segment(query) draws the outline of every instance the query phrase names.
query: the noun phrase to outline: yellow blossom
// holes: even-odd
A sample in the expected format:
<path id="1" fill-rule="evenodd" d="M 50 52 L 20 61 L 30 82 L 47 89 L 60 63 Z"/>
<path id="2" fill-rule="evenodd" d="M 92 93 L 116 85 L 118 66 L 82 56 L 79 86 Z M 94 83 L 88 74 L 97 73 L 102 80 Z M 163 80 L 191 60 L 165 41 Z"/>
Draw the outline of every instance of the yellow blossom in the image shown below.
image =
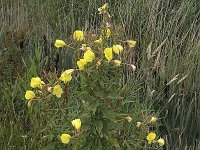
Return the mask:
<path id="1" fill-rule="evenodd" d="M 30 84 L 32 88 L 36 88 L 37 87 L 41 88 L 42 85 L 45 84 L 39 77 L 34 77 L 31 79 L 31 83 Z"/>
<path id="2" fill-rule="evenodd" d="M 120 45 L 113 45 L 113 51 L 117 54 L 121 53 L 123 51 L 123 47 Z"/>
<path id="3" fill-rule="evenodd" d="M 89 48 L 84 54 L 84 59 L 86 62 L 90 62 L 94 60 L 95 56 L 95 55 Z"/>
<path id="4" fill-rule="evenodd" d="M 107 28 L 102 31 L 102 35 L 105 35 L 106 38 L 109 38 L 111 36 L 111 32 L 109 28 Z"/>
<path id="5" fill-rule="evenodd" d="M 98 38 L 100 39 L 94 41 L 94 43 L 98 44 L 102 44 L 102 38 Z"/>
<path id="6" fill-rule="evenodd" d="M 67 70 L 62 73 L 60 78 L 59 79 L 65 83 L 69 82 L 72 78 L 72 76 L 71 76 L 74 71 L 74 69 L 69 69 Z"/>
<path id="7" fill-rule="evenodd" d="M 133 121 L 131 120 L 133 119 L 129 116 L 128 115 L 125 119 L 129 122 Z"/>
<path id="8" fill-rule="evenodd" d="M 98 8 L 99 14 L 103 14 L 107 12 L 108 7 L 108 3 L 107 3 L 102 6 L 103 7 Z"/>
<path id="9" fill-rule="evenodd" d="M 98 61 L 96 64 L 96 68 L 97 68 L 101 65 L 101 61 Z"/>
<path id="10" fill-rule="evenodd" d="M 82 46 L 84 49 L 87 45 L 86 44 L 82 44 Z"/>
<path id="11" fill-rule="evenodd" d="M 29 100 L 27 104 L 28 107 L 31 107 L 32 105 L 33 100 Z"/>
<path id="12" fill-rule="evenodd" d="M 93 50 L 89 47 L 86 47 L 85 50 L 89 50 L 91 51 Z"/>
<path id="13" fill-rule="evenodd" d="M 146 139 L 147 139 L 149 144 L 151 144 L 151 142 L 155 140 L 156 136 L 156 134 L 152 132 L 151 132 L 147 135 Z"/>
<path id="14" fill-rule="evenodd" d="M 54 86 L 52 94 L 59 98 L 60 98 L 62 93 L 63 93 L 63 91 L 60 85 L 55 85 L 57 86 Z"/>
<path id="15" fill-rule="evenodd" d="M 67 134 L 62 134 L 60 137 L 60 138 L 62 142 L 62 143 L 67 144 L 68 144 L 71 138 L 71 135 Z"/>
<path id="16" fill-rule="evenodd" d="M 153 123 L 157 121 L 157 118 L 156 117 L 152 117 L 150 121 L 151 122 Z"/>
<path id="17" fill-rule="evenodd" d="M 57 40 L 59 39 L 56 40 L 54 46 L 55 44 L 55 47 L 59 48 L 65 46 L 67 44 L 62 40 Z"/>
<path id="18" fill-rule="evenodd" d="M 136 124 L 137 127 L 141 127 L 142 123 L 141 122 L 137 122 L 137 126 Z"/>
<path id="19" fill-rule="evenodd" d="M 163 146 L 165 143 L 164 139 L 161 138 L 156 141 L 158 142 L 160 146 Z"/>
<path id="20" fill-rule="evenodd" d="M 79 41 L 83 41 L 84 40 L 84 36 L 83 31 L 77 30 L 76 30 L 73 35 L 74 40 Z"/>
<path id="21" fill-rule="evenodd" d="M 113 57 L 112 48 L 106 48 L 104 51 L 105 56 L 108 61 L 111 61 Z"/>
<path id="22" fill-rule="evenodd" d="M 113 60 L 113 64 L 117 67 L 119 67 L 121 65 L 121 61 L 117 60 Z"/>
<path id="23" fill-rule="evenodd" d="M 126 41 L 129 46 L 130 47 L 134 47 L 136 45 L 136 41 L 132 40 L 128 40 Z"/>
<path id="24" fill-rule="evenodd" d="M 25 97 L 27 100 L 35 98 L 35 93 L 33 91 L 29 90 L 27 90 L 25 96 Z"/>
<path id="25" fill-rule="evenodd" d="M 108 39 L 111 35 L 111 32 L 109 28 L 107 28 L 106 31 L 106 36 Z"/>
<path id="26" fill-rule="evenodd" d="M 83 70 L 84 69 L 86 64 L 87 64 L 87 61 L 83 59 L 79 59 L 81 60 L 77 61 L 77 65 L 80 70 Z"/>
<path id="27" fill-rule="evenodd" d="M 81 120 L 80 119 L 76 119 L 72 121 L 71 122 L 73 127 L 77 130 L 79 130 L 81 126 Z"/>
<path id="28" fill-rule="evenodd" d="M 86 44 L 82 44 L 82 47 L 80 49 L 84 51 L 86 50 L 86 46 L 88 46 Z"/>

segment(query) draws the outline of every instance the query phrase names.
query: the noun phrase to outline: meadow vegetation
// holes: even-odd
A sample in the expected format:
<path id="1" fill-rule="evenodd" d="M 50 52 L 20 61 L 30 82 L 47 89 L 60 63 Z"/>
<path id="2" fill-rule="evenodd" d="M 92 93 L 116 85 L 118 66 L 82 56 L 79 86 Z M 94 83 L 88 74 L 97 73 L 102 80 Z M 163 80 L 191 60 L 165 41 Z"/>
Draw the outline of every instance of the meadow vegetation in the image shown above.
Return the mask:
<path id="1" fill-rule="evenodd" d="M 179 0 L 175 1 L 165 0 L 128 0 L 124 2 L 117 0 L 80 0 L 20 0 L 16 1 L 0 0 L 0 93 L 1 97 L 0 104 L 0 149 L 134 149 L 196 150 L 200 149 L 199 137 L 200 129 L 200 11 L 200 0 Z M 106 3 L 110 4 L 108 8 L 100 7 Z"/>

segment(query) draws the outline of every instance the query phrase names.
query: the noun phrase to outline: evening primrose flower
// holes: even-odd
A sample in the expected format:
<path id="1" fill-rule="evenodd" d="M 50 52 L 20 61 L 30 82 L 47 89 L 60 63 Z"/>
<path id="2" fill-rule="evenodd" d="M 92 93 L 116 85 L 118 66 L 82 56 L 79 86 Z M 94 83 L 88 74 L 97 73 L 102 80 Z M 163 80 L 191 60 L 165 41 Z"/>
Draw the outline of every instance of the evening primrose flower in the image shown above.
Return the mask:
<path id="1" fill-rule="evenodd" d="M 96 68 L 97 68 L 101 65 L 101 61 L 98 61 L 96 64 Z"/>
<path id="2" fill-rule="evenodd" d="M 95 44 L 102 44 L 102 38 L 98 38 L 100 39 L 94 41 Z"/>
<path id="3" fill-rule="evenodd" d="M 130 123 L 133 119 L 129 116 L 128 115 L 125 119 Z"/>
<path id="4" fill-rule="evenodd" d="M 113 64 L 117 67 L 119 67 L 121 65 L 121 61 L 117 60 L 113 60 Z"/>
<path id="5" fill-rule="evenodd" d="M 32 105 L 33 100 L 29 100 L 27 104 L 28 107 L 31 107 Z"/>
<path id="6" fill-rule="evenodd" d="M 88 46 L 86 44 L 82 44 L 82 47 L 80 49 L 84 51 L 86 50 L 86 46 Z"/>
<path id="7" fill-rule="evenodd" d="M 156 117 L 152 117 L 150 121 L 150 122 L 154 123 L 158 120 L 157 119 Z"/>
<path id="8" fill-rule="evenodd" d="M 156 141 L 158 142 L 160 146 L 163 146 L 165 143 L 164 139 L 161 138 Z"/>
<path id="9" fill-rule="evenodd" d="M 107 3 L 102 6 L 103 7 L 98 8 L 99 14 L 103 14 L 106 13 L 109 6 L 108 7 L 108 3 Z"/>
<path id="10" fill-rule="evenodd" d="M 137 122 L 137 125 L 136 125 L 138 128 L 141 127 L 142 123 L 141 122 Z"/>
<path id="11" fill-rule="evenodd" d="M 83 41 L 84 40 L 84 36 L 83 31 L 79 30 L 76 30 L 73 35 L 74 40 L 79 41 Z"/>
<path id="12" fill-rule="evenodd" d="M 60 137 L 60 138 L 62 142 L 62 143 L 67 144 L 70 142 L 71 136 L 72 135 L 66 134 L 62 134 Z"/>
<path id="13" fill-rule="evenodd" d="M 60 78 L 59 79 L 65 83 L 69 82 L 72 78 L 72 76 L 71 76 L 74 71 L 74 69 L 69 69 L 67 70 L 62 73 Z"/>
<path id="14" fill-rule="evenodd" d="M 84 69 L 86 64 L 87 64 L 87 61 L 84 59 L 79 59 L 81 60 L 77 61 L 77 65 L 80 70 L 83 70 Z"/>
<path id="15" fill-rule="evenodd" d="M 102 30 L 102 35 L 103 35 L 107 38 L 109 38 L 111 35 L 111 30 L 109 28 L 105 28 L 107 29 Z"/>
<path id="16" fill-rule="evenodd" d="M 123 47 L 120 45 L 113 45 L 113 47 L 112 47 L 114 52 L 117 54 L 121 53 L 123 51 Z"/>
<path id="17" fill-rule="evenodd" d="M 52 94 L 59 98 L 60 98 L 62 93 L 63 93 L 63 91 L 60 85 L 55 85 L 57 86 L 54 86 Z"/>
<path id="18" fill-rule="evenodd" d="M 147 139 L 149 144 L 151 144 L 151 142 L 155 140 L 156 136 L 156 134 L 152 132 L 151 132 L 147 135 L 146 139 Z"/>
<path id="19" fill-rule="evenodd" d="M 71 122 L 73 127 L 77 130 L 79 130 L 81 126 L 81 120 L 80 119 L 76 119 L 72 121 Z"/>
<path id="20" fill-rule="evenodd" d="M 108 39 L 111 35 L 111 32 L 109 28 L 106 28 L 106 36 Z"/>
<path id="21" fill-rule="evenodd" d="M 95 55 L 89 48 L 84 54 L 84 59 L 86 62 L 90 62 L 94 60 L 95 56 Z"/>
<path id="22" fill-rule="evenodd" d="M 112 48 L 106 48 L 104 51 L 105 56 L 108 61 L 111 61 L 113 57 Z"/>
<path id="23" fill-rule="evenodd" d="M 35 98 L 35 93 L 33 91 L 29 90 L 27 90 L 25 96 L 25 97 L 27 100 Z"/>
<path id="24" fill-rule="evenodd" d="M 136 41 L 132 40 L 128 40 L 126 41 L 130 48 L 131 46 L 131 48 L 134 47 L 136 45 Z"/>
<path id="25" fill-rule="evenodd" d="M 54 46 L 58 48 L 63 47 L 67 44 L 62 40 L 58 40 L 58 38 L 55 42 Z"/>
<path id="26" fill-rule="evenodd" d="M 30 84 L 32 88 L 36 88 L 39 87 L 40 89 L 42 85 L 45 84 L 39 77 L 34 77 L 31 79 L 31 83 Z"/>

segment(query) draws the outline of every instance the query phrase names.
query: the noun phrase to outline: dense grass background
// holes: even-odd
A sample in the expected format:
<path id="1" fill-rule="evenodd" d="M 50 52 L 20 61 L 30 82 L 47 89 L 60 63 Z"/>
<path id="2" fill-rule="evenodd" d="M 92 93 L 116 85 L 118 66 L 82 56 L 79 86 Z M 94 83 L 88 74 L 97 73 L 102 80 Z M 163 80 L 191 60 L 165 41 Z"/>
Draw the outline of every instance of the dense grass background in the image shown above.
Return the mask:
<path id="1" fill-rule="evenodd" d="M 60 69 L 70 67 L 70 52 L 66 57 L 61 50 L 58 52 L 52 45 L 55 39 L 60 38 L 65 39 L 71 35 L 75 29 L 81 29 L 94 32 L 97 32 L 101 19 L 96 10 L 104 3 L 109 2 L 112 16 L 113 26 L 118 26 L 125 29 L 126 38 L 135 39 L 138 43 L 135 51 L 128 60 L 137 66 L 137 72 L 129 75 L 131 89 L 128 97 L 129 109 L 135 109 L 136 103 L 143 103 L 149 110 L 156 110 L 160 115 L 161 122 L 160 129 L 167 141 L 166 148 L 170 150 L 177 149 L 200 149 L 199 137 L 200 131 L 200 48 L 200 0 L 179 0 L 175 1 L 167 0 L 128 0 L 124 1 L 116 0 L 110 0 L 106 1 L 100 0 L 59 0 L 55 1 L 51 0 L 0 0 L 0 7 L 0 90 L 1 97 L 0 106 L 0 137 L 1 149 L 15 149 L 24 146 L 24 149 L 32 148 L 37 141 L 33 141 L 29 148 L 26 146 L 28 140 L 24 140 L 21 136 L 25 134 L 28 129 L 27 116 L 27 109 L 24 103 L 24 92 L 27 87 L 27 82 L 32 76 L 45 69 L 51 70 L 50 66 L 54 66 Z M 147 52 L 157 50 L 154 56 L 148 60 Z M 20 43 L 22 36 L 24 40 L 23 48 L 19 49 L 16 43 Z M 7 32 L 15 32 L 14 38 L 7 38 Z M 178 74 L 178 79 L 171 83 L 166 84 Z M 59 65 L 54 64 L 57 60 Z M 7 49 L 3 46 L 6 44 Z M 15 34 L 23 34 L 18 36 Z M 151 93 L 155 90 L 154 94 Z"/>

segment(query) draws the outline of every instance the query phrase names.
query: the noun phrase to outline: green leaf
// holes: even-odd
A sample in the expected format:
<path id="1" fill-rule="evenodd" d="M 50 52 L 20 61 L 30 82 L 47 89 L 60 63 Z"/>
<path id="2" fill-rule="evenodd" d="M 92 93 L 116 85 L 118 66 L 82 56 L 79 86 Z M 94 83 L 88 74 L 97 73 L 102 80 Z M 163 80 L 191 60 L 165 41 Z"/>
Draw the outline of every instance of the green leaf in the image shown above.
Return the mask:
<path id="1" fill-rule="evenodd" d="M 100 134 L 103 128 L 103 123 L 100 121 L 98 121 L 96 125 L 96 129 Z M 103 136 L 103 135 L 102 134 L 102 136 Z"/>

